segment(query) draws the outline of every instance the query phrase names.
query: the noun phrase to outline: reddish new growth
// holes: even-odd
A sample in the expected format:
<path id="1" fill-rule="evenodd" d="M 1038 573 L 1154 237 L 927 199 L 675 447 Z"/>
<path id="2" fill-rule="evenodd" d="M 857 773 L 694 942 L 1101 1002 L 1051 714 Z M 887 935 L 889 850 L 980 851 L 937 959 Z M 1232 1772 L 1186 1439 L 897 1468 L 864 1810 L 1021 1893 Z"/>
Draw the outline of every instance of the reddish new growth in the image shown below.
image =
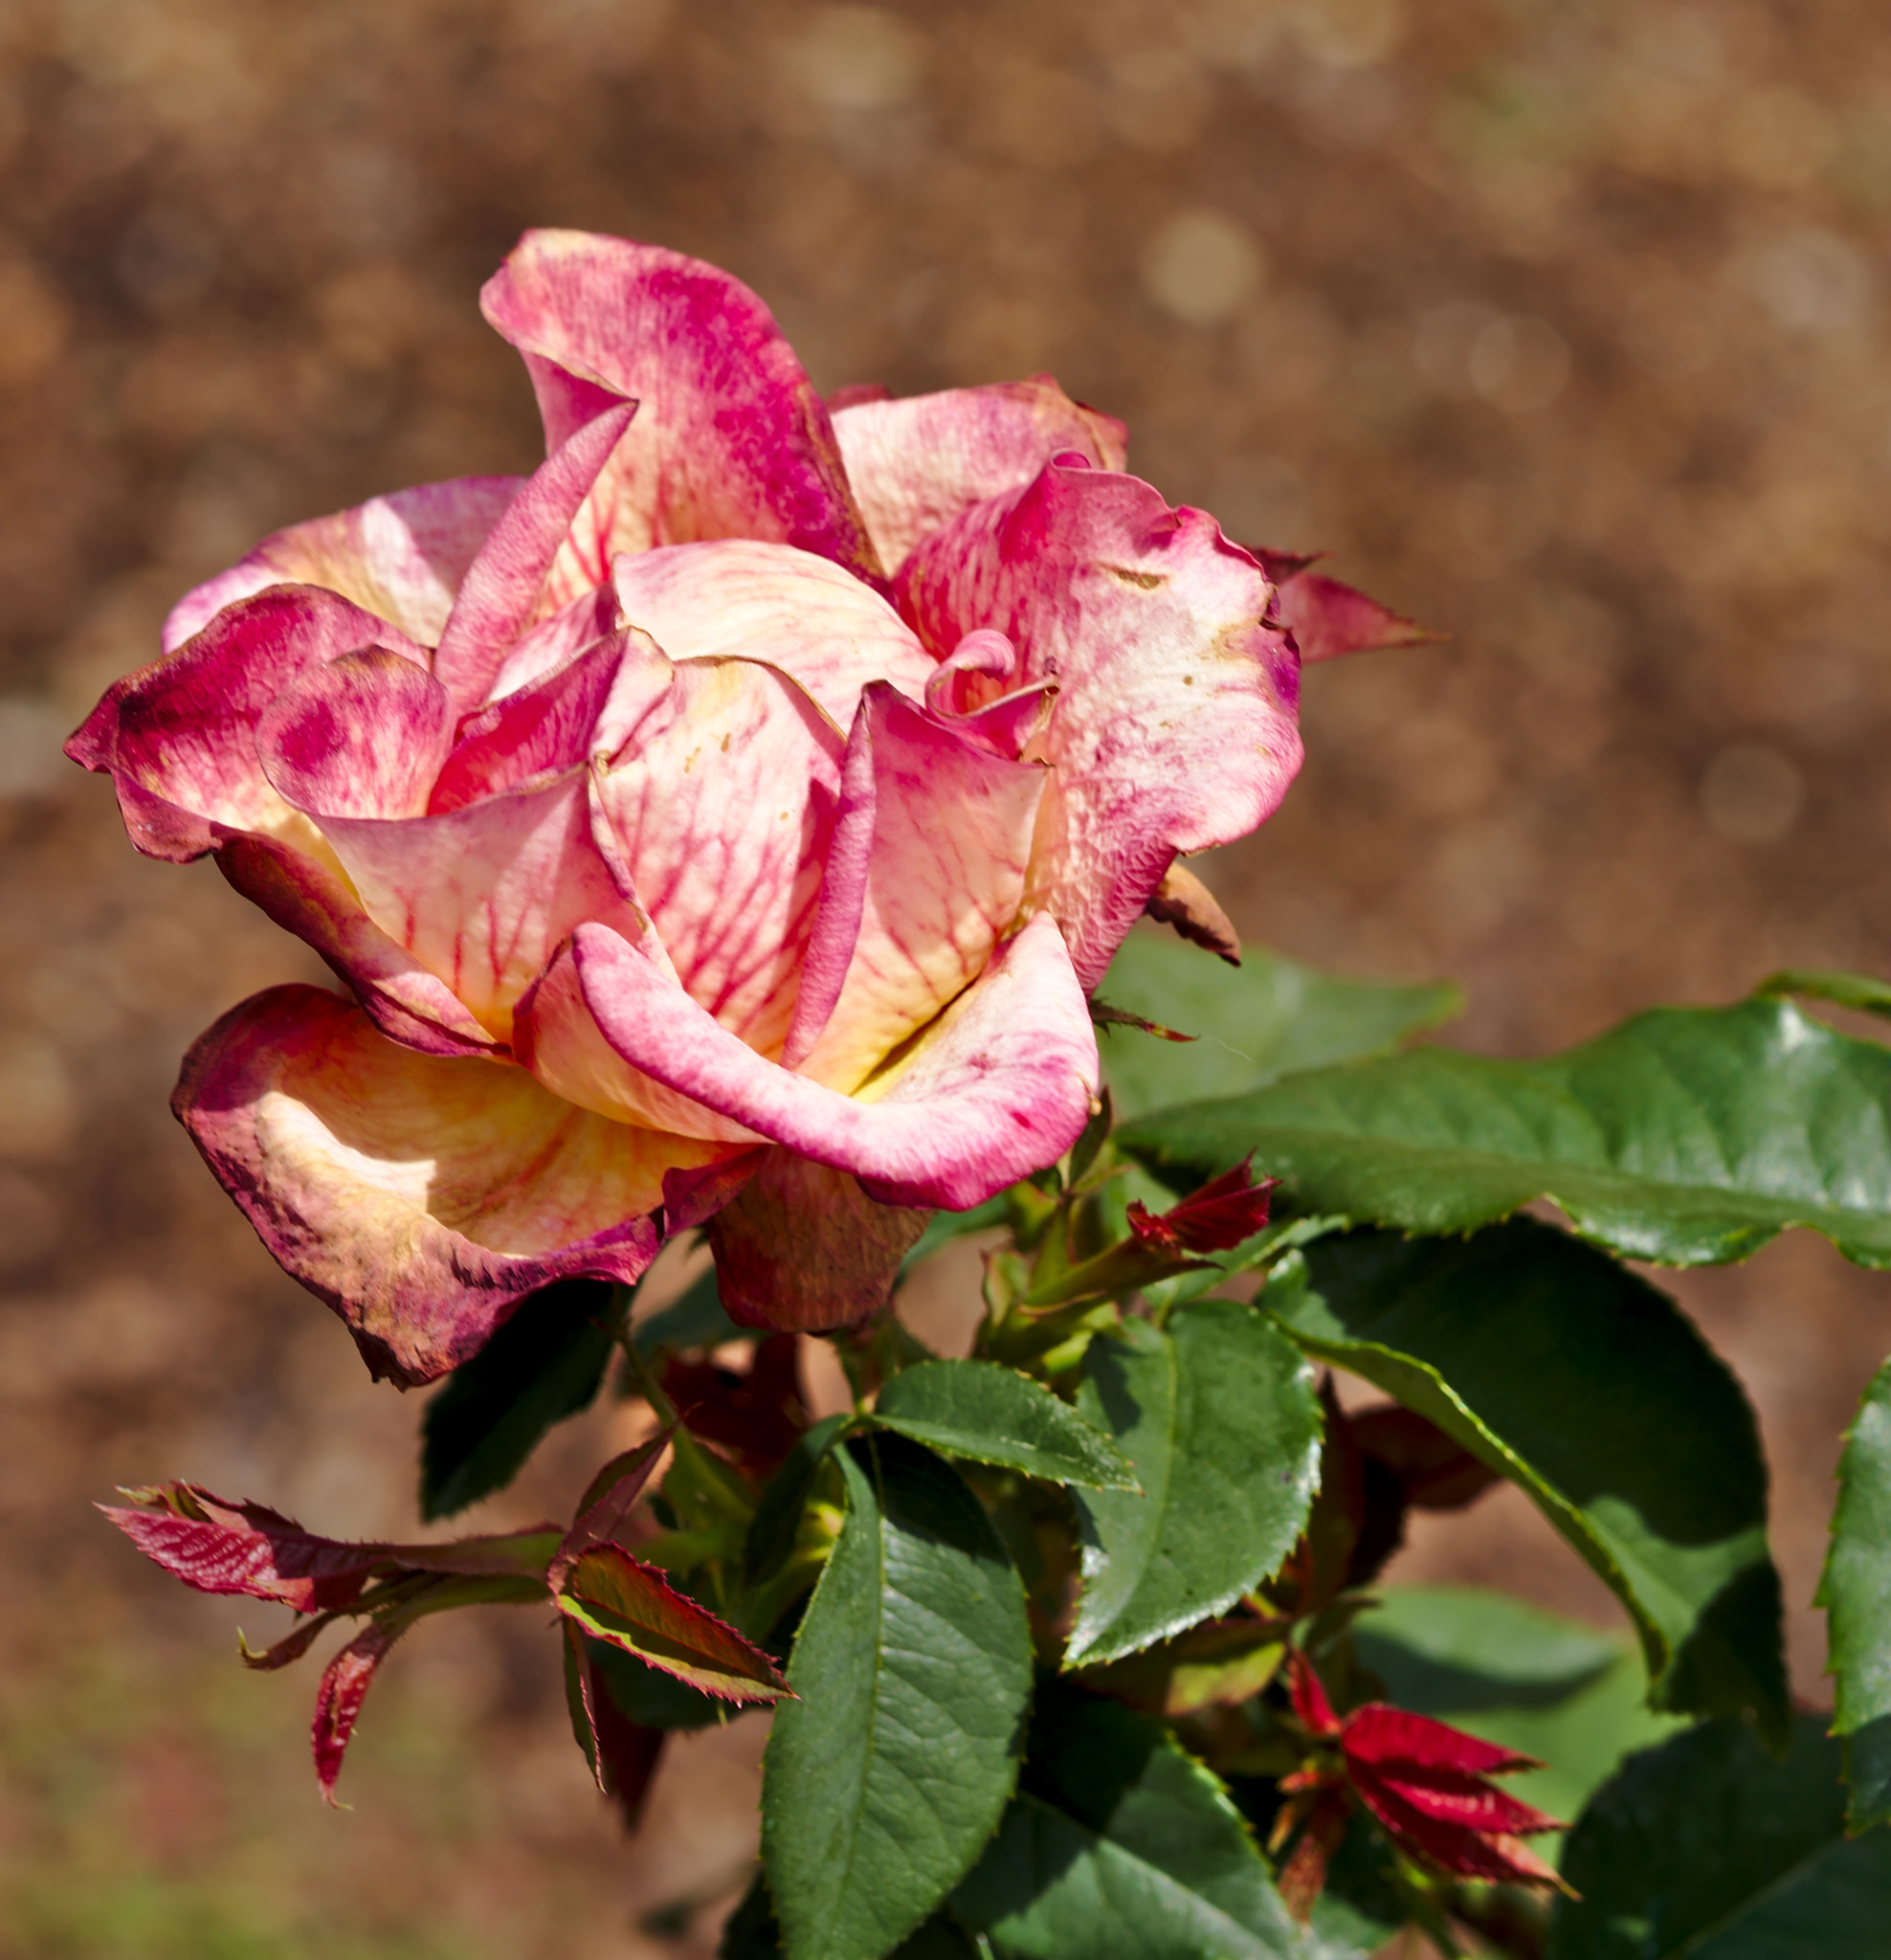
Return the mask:
<path id="1" fill-rule="evenodd" d="M 1182 1258 L 1188 1255 L 1231 1250 L 1260 1231 L 1268 1221 L 1270 1196 L 1279 1180 L 1269 1179 L 1251 1184 L 1251 1155 L 1162 1214 L 1152 1214 L 1139 1200 L 1129 1204 L 1126 1219 L 1138 1242 L 1167 1258 Z"/>
<path id="2" fill-rule="evenodd" d="M 1299 1840 L 1279 1875 L 1279 1889 L 1295 1916 L 1306 1921 L 1324 1885 L 1327 1863 L 1341 1840 L 1351 1802 L 1360 1803 L 1401 1849 L 1424 1865 L 1454 1877 L 1568 1889 L 1558 1874 L 1521 1841 L 1522 1837 L 1567 1828 L 1562 1822 L 1508 1795 L 1488 1781 L 1490 1775 L 1543 1767 L 1536 1759 L 1502 1748 L 1429 1718 L 1376 1703 L 1338 1717 L 1311 1662 L 1297 1650 L 1288 1656 L 1287 1674 L 1295 1714 L 1323 1749 L 1313 1762 L 1280 1781 L 1288 1799 L 1276 1823 L 1271 1848 L 1279 1848 L 1299 1829 Z"/>

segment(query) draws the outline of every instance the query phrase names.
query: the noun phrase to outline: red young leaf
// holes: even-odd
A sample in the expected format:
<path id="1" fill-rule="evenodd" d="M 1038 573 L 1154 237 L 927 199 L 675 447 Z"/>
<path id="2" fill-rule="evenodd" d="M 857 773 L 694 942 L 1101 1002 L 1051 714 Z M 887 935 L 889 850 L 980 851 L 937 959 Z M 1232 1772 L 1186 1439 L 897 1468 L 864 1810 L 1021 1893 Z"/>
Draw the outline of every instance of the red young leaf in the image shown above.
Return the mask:
<path id="1" fill-rule="evenodd" d="M 1251 1156 L 1161 1214 L 1151 1214 L 1139 1200 L 1128 1206 L 1128 1222 L 1139 1242 L 1168 1257 L 1231 1249 L 1261 1231 L 1268 1219 L 1270 1196 L 1279 1180 L 1269 1179 L 1251 1183 Z"/>
<path id="2" fill-rule="evenodd" d="M 312 1733 L 313 1755 L 323 1797 L 333 1806 L 335 1785 L 362 1706 L 378 1665 L 398 1636 L 399 1628 L 373 1621 L 335 1655 L 324 1671 L 319 1686 Z"/>
<path id="3" fill-rule="evenodd" d="M 712 1695 L 736 1702 L 772 1702 L 791 1694 L 784 1679 L 767 1655 L 699 1603 L 674 1589 L 661 1570 L 639 1561 L 620 1546 L 603 1542 L 562 1559 L 553 1567 L 554 1600 L 560 1611 L 593 1635 Z"/>
<path id="4" fill-rule="evenodd" d="M 1401 1768 L 1445 1770 L 1477 1775 L 1542 1768 L 1538 1760 L 1478 1738 L 1434 1719 L 1382 1704 L 1368 1704 L 1353 1711 L 1346 1720 L 1344 1745 L 1349 1764 L 1369 1765 L 1389 1775 L 1396 1775 Z"/>
<path id="5" fill-rule="evenodd" d="M 1556 1871 L 1502 1826 L 1481 1827 L 1432 1817 L 1397 1791 L 1355 1780 L 1353 1786 L 1364 1804 L 1400 1845 L 1435 1866 L 1456 1876 L 1498 1882 L 1564 1885 Z M 1552 1822 L 1529 1825 L 1529 1829 L 1564 1828 Z M 1520 1805 L 1532 1819 L 1542 1815 Z"/>
<path id="6" fill-rule="evenodd" d="M 1341 1734 L 1342 1726 L 1315 1667 L 1302 1652 L 1295 1648 L 1288 1654 L 1285 1670 L 1293 1707 L 1301 1724 L 1316 1736 L 1329 1737 Z"/>
<path id="7" fill-rule="evenodd" d="M 633 1723 L 619 1708 L 592 1662 L 585 1636 L 574 1620 L 565 1622 L 567 1648 L 567 1682 L 573 1726 L 601 1792 L 616 1801 L 627 1830 L 635 1830 L 667 1738 L 667 1731 Z"/>
<path id="8" fill-rule="evenodd" d="M 1278 1875 L 1277 1886 L 1291 1915 L 1303 1925 L 1309 1921 L 1324 1883 L 1326 1869 L 1345 1834 L 1349 1808 L 1343 1789 L 1330 1785 L 1312 1795 L 1294 1798 L 1297 1811 L 1279 1836 L 1282 1840 L 1304 1816 L 1300 1838 Z"/>
<path id="9" fill-rule="evenodd" d="M 191 1483 L 177 1482 L 126 1492 L 141 1507 L 97 1506 L 154 1562 L 198 1591 L 282 1601 L 300 1614 L 346 1609 L 358 1599 L 370 1578 L 405 1570 L 478 1576 L 541 1572 L 557 1548 L 557 1527 L 429 1545 L 344 1542 L 314 1534 L 269 1507 L 247 1501 L 233 1503 Z"/>
<path id="10" fill-rule="evenodd" d="M 388 1563 L 384 1547 L 345 1544 L 308 1533 L 296 1523 L 258 1503 L 228 1502 L 198 1486 L 180 1482 L 124 1494 L 157 1508 L 98 1507 L 153 1561 L 198 1591 L 283 1601 L 300 1614 L 345 1606 L 357 1597 L 374 1571 Z"/>
<path id="11" fill-rule="evenodd" d="M 744 1473 L 763 1481 L 784 1462 L 808 1423 L 801 1400 L 797 1371 L 797 1340 L 793 1334 L 777 1334 L 755 1344 L 752 1363 L 745 1375 L 709 1361 L 690 1362 L 673 1358 L 665 1369 L 662 1386 L 673 1404 L 684 1414 L 692 1435 L 728 1450 Z"/>
<path id="12" fill-rule="evenodd" d="M 565 1533 L 547 1579 L 555 1592 L 561 1572 L 571 1557 L 587 1546 L 610 1539 L 647 1484 L 677 1425 L 671 1423 L 643 1442 L 612 1459 L 595 1475 L 579 1503 L 570 1530 Z"/>

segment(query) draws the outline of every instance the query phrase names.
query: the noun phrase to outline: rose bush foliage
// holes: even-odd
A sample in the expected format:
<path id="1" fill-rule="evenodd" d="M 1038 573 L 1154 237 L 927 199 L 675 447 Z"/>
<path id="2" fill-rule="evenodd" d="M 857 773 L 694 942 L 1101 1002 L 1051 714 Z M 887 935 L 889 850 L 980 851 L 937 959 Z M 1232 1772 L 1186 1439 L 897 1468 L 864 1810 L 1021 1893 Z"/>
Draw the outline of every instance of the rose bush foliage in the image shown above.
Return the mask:
<path id="1" fill-rule="evenodd" d="M 968 1208 L 1062 1155 L 1092 1111 L 1099 1068 L 1086 998 L 1146 904 L 1229 951 L 1225 922 L 1174 858 L 1246 834 L 1274 810 L 1298 768 L 1296 627 L 1320 653 L 1392 636 L 1403 623 L 1293 561 L 1264 561 L 1126 472 L 1123 429 L 1044 379 L 898 400 L 862 389 L 824 405 L 761 301 L 729 276 L 670 251 L 585 234 L 529 233 L 482 294 L 486 317 L 523 355 L 544 418 L 548 458 L 530 479 L 474 478 L 418 486 L 279 532 L 175 607 L 159 661 L 115 685 L 68 747 L 112 779 L 136 847 L 177 862 L 211 853 L 229 881 L 322 954 L 355 996 L 280 986 L 237 1006 L 194 1046 L 173 1106 L 278 1260 L 345 1317 L 374 1371 L 417 1384 L 468 1359 L 523 1296 L 573 1273 L 634 1281 L 668 1235 L 706 1222 L 729 1310 L 751 1325 L 834 1327 L 874 1311 L 930 1207 Z"/>

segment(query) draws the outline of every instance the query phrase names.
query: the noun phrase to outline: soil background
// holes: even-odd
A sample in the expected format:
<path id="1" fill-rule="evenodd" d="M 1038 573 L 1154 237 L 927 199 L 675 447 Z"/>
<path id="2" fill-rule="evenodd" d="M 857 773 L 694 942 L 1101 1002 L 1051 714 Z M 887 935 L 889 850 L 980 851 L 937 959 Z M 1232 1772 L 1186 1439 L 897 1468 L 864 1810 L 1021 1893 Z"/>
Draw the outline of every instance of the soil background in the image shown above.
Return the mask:
<path id="1" fill-rule="evenodd" d="M 56 746 L 111 679 L 149 659 L 168 603 L 276 525 L 425 478 L 531 467 L 538 432 L 523 370 L 477 314 L 477 288 L 526 224 L 584 226 L 668 243 L 730 267 L 768 299 L 821 386 L 878 379 L 903 392 L 1045 370 L 1129 422 L 1138 472 L 1254 543 L 1332 550 L 1336 568 L 1450 639 L 1307 673 L 1307 768 L 1279 817 L 1206 871 L 1251 940 L 1366 975 L 1463 978 L 1470 1010 L 1446 1038 L 1494 1053 L 1542 1053 L 1652 1002 L 1732 999 L 1779 964 L 1884 969 L 1891 932 L 1887 536 L 1891 536 L 1891 48 L 1880 5 L 1579 0 L 1024 0 L 813 9 L 778 0 L 6 0 L 0 18 L 0 1953 L 127 1960 L 706 1955 L 751 1848 L 755 1720 L 676 1748 L 640 1838 L 626 1843 L 590 1788 L 567 1728 L 552 1635 L 526 1614 L 427 1626 L 384 1671 L 332 1815 L 319 1805 L 303 1749 L 313 1674 L 246 1676 L 232 1653 L 237 1612 L 164 1581 L 86 1508 L 115 1484 L 183 1474 L 348 1535 L 411 1534 L 415 1399 L 367 1383 L 343 1330 L 274 1268 L 166 1115 L 182 1049 L 225 1006 L 310 964 L 214 875 L 137 860 L 103 783 L 59 761 Z M 1811 1609 L 1840 1430 L 1891 1333 L 1884 1288 L 1801 1235 L 1738 1268 L 1673 1282 L 1759 1405 L 1772 1460 L 1797 1689 L 1821 1703 L 1822 1621 Z M 1611 1624 L 1613 1604 L 1521 1502 L 1502 1496 L 1417 1534 L 1399 1570 L 1499 1582 Z M 485 1527 L 566 1507 L 624 1414 L 604 1407 L 562 1434 Z"/>

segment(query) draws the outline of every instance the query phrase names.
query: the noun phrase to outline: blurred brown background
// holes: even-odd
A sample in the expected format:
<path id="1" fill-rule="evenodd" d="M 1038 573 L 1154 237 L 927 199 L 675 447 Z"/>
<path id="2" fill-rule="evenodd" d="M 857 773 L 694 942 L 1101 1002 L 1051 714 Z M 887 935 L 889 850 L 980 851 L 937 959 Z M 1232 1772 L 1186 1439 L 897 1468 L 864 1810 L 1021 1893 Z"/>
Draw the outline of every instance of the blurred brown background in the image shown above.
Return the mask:
<path id="1" fill-rule="evenodd" d="M 748 0 L 6 0 L 0 7 L 0 803 L 7 946 L 0 1021 L 0 1951 L 11 1956 L 608 1956 L 707 1953 L 713 1904 L 675 1939 L 636 1922 L 666 1899 L 728 1896 L 749 1845 L 754 1722 L 677 1750 L 643 1838 L 625 1849 L 569 1746 L 550 1636 L 524 1615 L 424 1627 L 377 1686 L 345 1786 L 352 1815 L 321 1811 L 301 1743 L 315 1676 L 245 1677 L 230 1653 L 236 1612 L 164 1582 L 84 1508 L 117 1482 L 185 1474 L 345 1532 L 411 1532 L 414 1402 L 367 1385 L 340 1328 L 274 1270 L 164 1113 L 180 1050 L 218 1010 L 305 962 L 215 877 L 135 860 L 103 784 L 56 759 L 57 743 L 109 679 L 150 657 L 167 602 L 277 524 L 431 476 L 530 467 L 537 430 L 523 371 L 477 315 L 476 289 L 523 225 L 576 224 L 666 242 L 729 266 L 768 298 L 821 385 L 874 378 L 908 391 L 1045 369 L 1130 422 L 1138 470 L 1257 543 L 1332 548 L 1339 572 L 1453 635 L 1448 645 L 1309 674 L 1306 771 L 1279 818 L 1209 872 L 1249 935 L 1303 957 L 1386 977 L 1455 972 L 1473 990 L 1457 1040 L 1513 1053 L 1566 1043 L 1653 999 L 1727 999 L 1781 962 L 1883 968 L 1891 932 L 1887 531 L 1891 533 L 1891 43 L 1880 5 L 1751 0 L 954 0 L 873 8 Z M 1822 1623 L 1809 1609 L 1838 1434 L 1859 1381 L 1891 1344 L 1884 1291 L 1807 1240 L 1679 1286 L 1759 1400 L 1774 1462 L 1799 1690 L 1819 1698 Z M 1404 1570 L 1491 1578 L 1607 1620 L 1609 1600 L 1520 1505 L 1498 1498 L 1469 1529 L 1427 1530 Z M 567 1505 L 615 1418 L 579 1424 L 482 1524 Z"/>

